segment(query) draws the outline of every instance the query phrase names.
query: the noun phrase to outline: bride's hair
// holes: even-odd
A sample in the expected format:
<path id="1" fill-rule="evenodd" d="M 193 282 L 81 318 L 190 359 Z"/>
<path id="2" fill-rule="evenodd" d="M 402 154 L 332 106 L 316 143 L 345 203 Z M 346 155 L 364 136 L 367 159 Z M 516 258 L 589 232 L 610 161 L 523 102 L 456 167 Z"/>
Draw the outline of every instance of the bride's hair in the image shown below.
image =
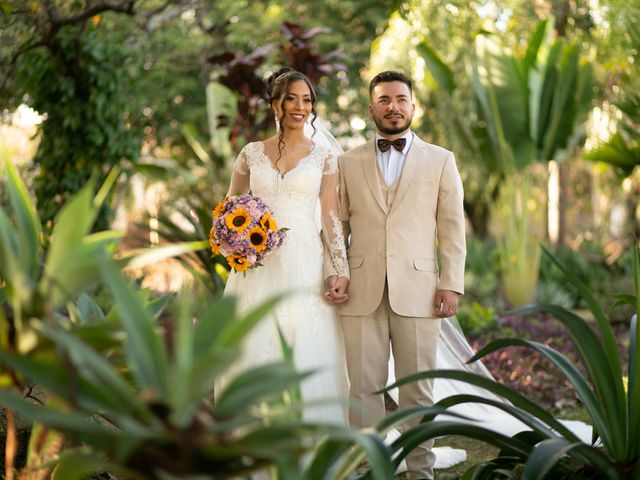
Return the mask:
<path id="1" fill-rule="evenodd" d="M 283 125 L 284 111 L 282 107 L 285 95 L 288 93 L 290 85 L 294 82 L 301 80 L 305 82 L 310 90 L 312 106 L 312 117 L 311 124 L 315 136 L 316 129 L 314 125 L 316 114 L 314 106 L 316 101 L 316 96 L 315 91 L 309 79 L 302 73 L 290 67 L 283 67 L 269 76 L 267 80 L 267 90 L 270 102 L 277 102 L 281 108 L 281 115 L 277 120 L 281 127 L 279 131 L 278 142 L 278 158 L 276 161 L 276 168 L 282 154 L 282 150 L 285 145 L 284 138 L 284 129 Z"/>

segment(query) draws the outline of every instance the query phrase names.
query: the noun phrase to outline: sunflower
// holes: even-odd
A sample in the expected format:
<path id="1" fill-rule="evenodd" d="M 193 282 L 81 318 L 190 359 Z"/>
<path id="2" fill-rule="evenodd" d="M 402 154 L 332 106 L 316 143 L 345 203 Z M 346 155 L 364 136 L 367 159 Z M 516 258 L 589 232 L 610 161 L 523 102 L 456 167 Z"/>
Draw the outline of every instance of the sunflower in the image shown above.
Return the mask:
<path id="1" fill-rule="evenodd" d="M 226 220 L 226 224 L 229 229 L 234 230 L 240 232 L 244 231 L 249 225 L 251 221 L 251 217 L 247 211 L 242 207 L 237 207 L 234 211 L 227 215 Z"/>
<path id="2" fill-rule="evenodd" d="M 213 217 L 217 219 L 221 214 L 223 212 L 225 203 L 228 197 L 225 197 L 220 201 L 214 209 L 212 213 Z"/>
<path id="3" fill-rule="evenodd" d="M 215 233 L 215 229 L 211 228 L 210 232 L 209 243 L 210 246 L 213 254 L 215 255 L 219 255 L 220 254 L 220 250 L 214 238 Z"/>
<path id="4" fill-rule="evenodd" d="M 276 231 L 277 229 L 277 225 L 275 220 L 270 213 L 266 213 L 261 217 L 260 222 L 260 226 L 266 231 L 270 230 L 272 231 Z"/>
<path id="5" fill-rule="evenodd" d="M 247 270 L 251 265 L 247 259 L 239 255 L 231 255 L 226 258 L 227 262 L 229 263 L 230 267 L 236 271 L 243 272 Z"/>
<path id="6" fill-rule="evenodd" d="M 248 232 L 248 236 L 251 246 L 258 252 L 266 249 L 267 234 L 260 226 L 256 226 Z"/>

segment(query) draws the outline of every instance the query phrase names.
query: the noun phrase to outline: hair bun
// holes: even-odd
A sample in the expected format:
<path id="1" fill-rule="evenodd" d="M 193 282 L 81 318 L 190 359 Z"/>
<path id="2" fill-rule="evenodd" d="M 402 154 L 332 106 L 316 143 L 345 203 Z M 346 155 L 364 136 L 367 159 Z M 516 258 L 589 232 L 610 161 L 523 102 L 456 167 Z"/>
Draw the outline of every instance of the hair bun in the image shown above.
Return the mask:
<path id="1" fill-rule="evenodd" d="M 270 98 L 273 98 L 272 92 L 277 79 L 287 73 L 294 71 L 291 67 L 286 66 L 281 68 L 277 71 L 270 75 L 267 80 L 267 91 Z"/>

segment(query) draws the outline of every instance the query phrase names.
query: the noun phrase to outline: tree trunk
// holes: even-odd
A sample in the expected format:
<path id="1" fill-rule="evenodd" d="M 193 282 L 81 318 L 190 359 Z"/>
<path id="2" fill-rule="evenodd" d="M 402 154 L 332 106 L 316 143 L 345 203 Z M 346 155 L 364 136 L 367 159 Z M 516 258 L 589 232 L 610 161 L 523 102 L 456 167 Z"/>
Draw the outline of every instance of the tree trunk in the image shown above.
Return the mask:
<path id="1" fill-rule="evenodd" d="M 557 211 L 558 219 L 558 237 L 555 246 L 556 250 L 566 242 L 567 236 L 567 216 L 566 211 L 568 206 L 567 199 L 567 192 L 568 180 L 570 173 L 570 169 L 567 162 L 560 162 L 558 166 L 558 213 Z"/>
<path id="2" fill-rule="evenodd" d="M 637 242 L 640 238 L 640 220 L 639 216 L 640 200 L 639 202 L 640 194 L 640 181 L 635 181 L 632 176 L 628 178 L 631 182 L 630 190 L 626 197 L 626 206 L 628 218 L 628 225 L 631 243 Z"/>
<path id="3" fill-rule="evenodd" d="M 464 204 L 464 210 L 471 225 L 473 231 L 473 235 L 479 239 L 483 240 L 489 237 L 489 222 L 490 218 L 488 205 L 478 202 L 477 200 L 472 202 L 465 199 Z"/>
<path id="4" fill-rule="evenodd" d="M 557 237 L 554 243 L 554 249 L 557 250 L 560 246 L 564 244 L 567 236 L 566 218 L 567 196 L 566 192 L 568 172 L 568 164 L 564 161 L 559 161 L 558 164 L 557 186 L 558 190 L 557 214 Z M 570 0 L 554 0 L 552 6 L 555 23 L 555 30 L 558 37 L 566 37 L 566 29 L 571 11 Z"/>

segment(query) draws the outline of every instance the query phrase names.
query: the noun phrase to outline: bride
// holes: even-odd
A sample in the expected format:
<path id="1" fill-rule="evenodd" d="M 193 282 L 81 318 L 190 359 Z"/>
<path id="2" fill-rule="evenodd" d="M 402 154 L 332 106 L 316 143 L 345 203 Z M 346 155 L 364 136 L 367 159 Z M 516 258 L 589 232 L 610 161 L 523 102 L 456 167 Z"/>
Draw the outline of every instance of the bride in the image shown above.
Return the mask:
<path id="1" fill-rule="evenodd" d="M 262 198 L 271 210 L 279 228 L 288 228 L 283 245 L 264 260 L 264 265 L 241 274 L 231 272 L 224 295 L 237 295 L 240 310 L 248 310 L 277 293 L 293 293 L 275 307 L 246 338 L 241 359 L 235 366 L 234 371 L 245 370 L 254 366 L 282 359 L 282 337 L 292 349 L 293 363 L 298 370 L 317 372 L 301 382 L 300 389 L 304 407 L 303 420 L 308 421 L 347 425 L 344 400 L 347 396 L 346 365 L 342 335 L 334 309 L 324 298 L 323 260 L 324 256 L 323 239 L 329 253 L 332 265 L 339 273 L 335 294 L 347 299 L 346 291 L 349 281 L 349 272 L 341 224 L 336 221 L 338 208 L 338 176 L 337 157 L 327 148 L 315 143 L 305 135 L 305 124 L 314 125 L 316 95 L 310 81 L 302 73 L 285 67 L 268 78 L 268 93 L 280 128 L 275 135 L 265 140 L 247 144 L 240 153 L 235 163 L 228 195 L 235 195 L 250 192 Z M 315 219 L 316 206 L 319 202 L 323 237 L 319 234 Z"/>

